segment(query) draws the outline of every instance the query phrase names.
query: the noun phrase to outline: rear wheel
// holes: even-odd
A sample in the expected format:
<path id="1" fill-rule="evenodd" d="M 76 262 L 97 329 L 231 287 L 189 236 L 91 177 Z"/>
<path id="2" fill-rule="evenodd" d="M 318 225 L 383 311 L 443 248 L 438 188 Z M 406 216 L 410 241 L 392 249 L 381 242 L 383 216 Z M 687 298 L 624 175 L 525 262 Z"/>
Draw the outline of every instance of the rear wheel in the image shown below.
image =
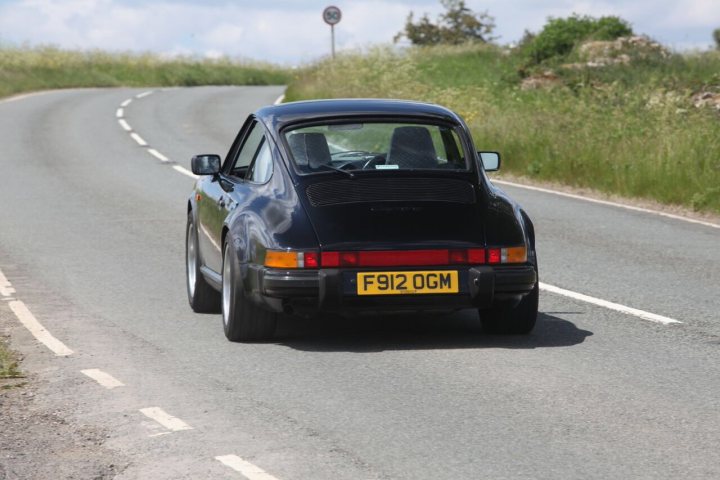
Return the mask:
<path id="1" fill-rule="evenodd" d="M 222 284 L 222 312 L 224 331 L 227 339 L 234 342 L 267 340 L 272 338 L 275 332 L 278 314 L 264 310 L 249 301 L 246 297 L 241 277 L 238 258 L 234 248 L 227 241 L 224 246 Z"/>
<path id="2" fill-rule="evenodd" d="M 197 231 L 191 211 L 188 215 L 186 234 L 186 284 L 189 303 L 193 311 L 197 313 L 216 313 L 220 312 L 220 304 L 221 298 L 219 293 L 209 285 L 200 271 L 200 267 Z"/>
<path id="3" fill-rule="evenodd" d="M 497 302 L 489 309 L 479 311 L 483 330 L 489 333 L 512 334 L 527 334 L 531 332 L 535 326 L 538 312 L 539 292 L 539 287 L 537 282 L 532 291 L 528 294 L 517 304 L 510 304 L 502 302 Z"/>

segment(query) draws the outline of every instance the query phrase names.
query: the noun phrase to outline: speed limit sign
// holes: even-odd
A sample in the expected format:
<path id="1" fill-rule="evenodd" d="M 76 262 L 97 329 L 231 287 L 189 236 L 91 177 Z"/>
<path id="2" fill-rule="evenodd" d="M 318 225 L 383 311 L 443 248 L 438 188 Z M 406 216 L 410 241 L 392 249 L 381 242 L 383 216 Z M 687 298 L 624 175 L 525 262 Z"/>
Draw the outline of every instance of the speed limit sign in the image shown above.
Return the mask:
<path id="1" fill-rule="evenodd" d="M 323 14 L 323 18 L 326 23 L 332 26 L 340 22 L 342 15 L 341 11 L 338 7 L 334 6 L 329 6 L 324 9 Z"/>

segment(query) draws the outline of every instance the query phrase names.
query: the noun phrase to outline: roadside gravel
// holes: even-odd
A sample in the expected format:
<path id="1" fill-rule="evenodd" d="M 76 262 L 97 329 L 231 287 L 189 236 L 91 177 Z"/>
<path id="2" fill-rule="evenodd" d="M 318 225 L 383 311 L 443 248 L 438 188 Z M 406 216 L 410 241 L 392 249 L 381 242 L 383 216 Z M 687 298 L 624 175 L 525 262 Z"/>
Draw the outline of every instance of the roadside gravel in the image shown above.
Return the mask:
<path id="1" fill-rule="evenodd" d="M 67 396 L 57 395 L 56 389 L 60 388 L 50 381 L 52 374 L 48 369 L 26 364 L 20 366 L 27 378 L 0 379 L 0 480 L 67 479 L 90 479 L 99 480 L 113 478 L 124 470 L 128 464 L 125 458 L 104 446 L 108 433 L 93 426 L 85 425 L 72 417 L 76 405 L 57 400 Z M 0 305 L 0 333 L 10 332 L 14 319 L 5 305 Z"/>

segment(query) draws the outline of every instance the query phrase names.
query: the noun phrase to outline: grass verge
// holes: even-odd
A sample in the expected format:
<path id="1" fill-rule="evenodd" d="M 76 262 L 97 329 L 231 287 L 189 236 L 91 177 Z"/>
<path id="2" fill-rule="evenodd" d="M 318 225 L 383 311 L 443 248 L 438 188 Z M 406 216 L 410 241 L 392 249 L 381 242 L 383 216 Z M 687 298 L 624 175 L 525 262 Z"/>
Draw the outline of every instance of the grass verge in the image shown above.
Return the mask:
<path id="1" fill-rule="evenodd" d="M 474 46 L 416 48 L 400 53 L 384 48 L 339 56 L 335 61 L 325 60 L 295 73 L 286 95 L 286 101 L 317 98 L 361 97 L 404 98 L 442 104 L 458 112 L 467 121 L 479 149 L 500 150 L 504 156 L 503 168 L 513 174 L 628 197 L 637 197 L 691 208 L 697 211 L 720 213 L 720 119 L 717 110 L 708 107 L 696 108 L 692 101 L 699 92 L 720 92 L 720 52 L 709 52 L 650 59 L 600 68 L 570 69 L 554 66 L 553 81 L 541 88 L 523 89 L 521 75 L 523 59 L 511 52 L 495 46 Z"/>
<path id="2" fill-rule="evenodd" d="M 224 58 L 212 60 L 183 57 L 166 58 L 155 54 L 110 53 L 99 51 L 69 51 L 51 47 L 16 47 L 0 46 L 0 97 L 37 90 L 84 87 L 113 87 L 225 85 L 284 85 L 289 77 L 285 69 L 269 64 L 258 62 L 241 62 Z"/>

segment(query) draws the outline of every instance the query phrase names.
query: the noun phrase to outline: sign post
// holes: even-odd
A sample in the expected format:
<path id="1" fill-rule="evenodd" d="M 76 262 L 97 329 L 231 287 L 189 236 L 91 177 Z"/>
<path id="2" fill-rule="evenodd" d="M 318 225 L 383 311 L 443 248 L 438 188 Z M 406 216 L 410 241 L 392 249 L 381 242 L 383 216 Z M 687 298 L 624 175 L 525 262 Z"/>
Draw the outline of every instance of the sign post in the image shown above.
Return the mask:
<path id="1" fill-rule="evenodd" d="M 338 7 L 334 6 L 329 6 L 324 9 L 323 14 L 323 18 L 325 22 L 331 27 L 331 44 L 332 58 L 335 59 L 335 43 L 334 26 L 339 23 L 342 17 L 341 11 Z"/>

